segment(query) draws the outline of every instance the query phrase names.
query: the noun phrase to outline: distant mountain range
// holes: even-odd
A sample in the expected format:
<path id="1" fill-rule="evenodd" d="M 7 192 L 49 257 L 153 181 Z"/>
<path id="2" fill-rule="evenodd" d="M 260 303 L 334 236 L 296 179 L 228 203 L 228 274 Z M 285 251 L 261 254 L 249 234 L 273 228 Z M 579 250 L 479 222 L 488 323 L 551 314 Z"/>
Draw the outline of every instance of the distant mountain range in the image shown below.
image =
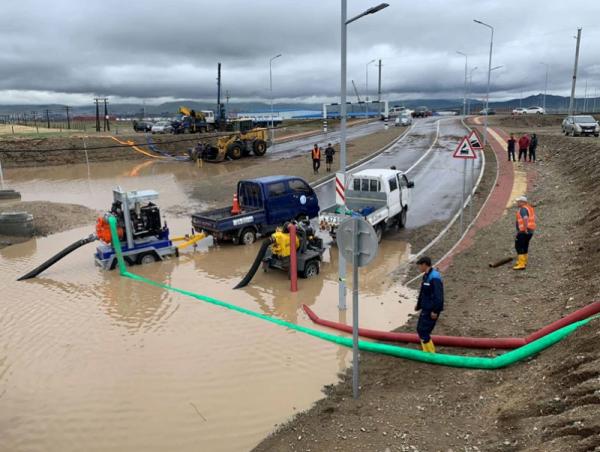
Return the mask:
<path id="1" fill-rule="evenodd" d="M 145 115 L 160 115 L 169 116 L 175 114 L 181 104 L 196 110 L 216 110 L 216 103 L 204 102 L 189 100 L 180 100 L 157 105 L 131 104 L 109 104 L 109 113 L 114 116 L 140 116 L 143 110 Z M 426 106 L 433 110 L 458 110 L 462 108 L 463 98 L 459 99 L 417 99 L 390 101 L 389 106 L 405 106 L 409 108 L 414 108 L 418 106 Z M 31 114 L 35 112 L 42 115 L 48 110 L 55 115 L 65 112 L 65 105 L 49 104 L 51 105 L 0 105 L 0 115 L 13 114 Z M 543 94 L 539 94 L 520 99 L 513 99 L 501 102 L 490 102 L 490 107 L 500 110 L 506 110 L 518 107 L 539 106 L 543 105 Z M 229 102 L 228 107 L 230 113 L 243 112 L 265 112 L 270 110 L 270 104 L 262 102 Z M 275 103 L 275 110 L 322 110 L 322 104 L 297 102 L 299 103 Z M 563 110 L 568 107 L 569 97 L 564 96 L 546 95 L 546 106 L 549 111 L 556 110 Z M 88 106 L 77 106 L 71 107 L 71 115 L 95 115 L 95 106 L 92 104 Z M 480 110 L 483 105 L 481 100 L 471 99 L 471 111 Z M 587 98 L 588 111 L 596 104 L 600 110 L 600 99 Z M 577 98 L 577 110 L 583 110 L 584 99 Z M 101 106 L 101 115 L 104 110 Z"/>

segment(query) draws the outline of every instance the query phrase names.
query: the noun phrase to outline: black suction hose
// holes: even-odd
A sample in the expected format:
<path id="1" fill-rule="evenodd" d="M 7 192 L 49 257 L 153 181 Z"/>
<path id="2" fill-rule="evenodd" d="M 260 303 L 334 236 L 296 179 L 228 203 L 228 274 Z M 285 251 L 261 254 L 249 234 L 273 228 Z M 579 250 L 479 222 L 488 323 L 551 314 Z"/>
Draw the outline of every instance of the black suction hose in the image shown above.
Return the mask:
<path id="1" fill-rule="evenodd" d="M 96 234 L 92 234 L 87 237 L 79 240 L 73 243 L 46 261 L 31 271 L 17 279 L 19 281 L 33 278 L 75 250 L 81 247 L 96 240 L 97 238 Z"/>
<path id="2" fill-rule="evenodd" d="M 263 242 L 255 259 L 250 269 L 243 279 L 233 288 L 235 289 L 242 288 L 248 285 L 254 276 L 258 269 L 267 251 L 267 250 L 271 243 L 270 239 L 263 241 Z"/>

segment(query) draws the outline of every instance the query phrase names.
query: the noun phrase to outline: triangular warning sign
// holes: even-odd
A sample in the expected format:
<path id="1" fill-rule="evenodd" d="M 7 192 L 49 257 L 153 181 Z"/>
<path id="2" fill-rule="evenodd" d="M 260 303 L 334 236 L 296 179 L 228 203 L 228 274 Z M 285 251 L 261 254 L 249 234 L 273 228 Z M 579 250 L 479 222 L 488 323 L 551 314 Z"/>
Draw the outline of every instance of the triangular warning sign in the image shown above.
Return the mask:
<path id="1" fill-rule="evenodd" d="M 468 136 L 468 138 L 472 148 L 475 150 L 482 150 L 483 148 L 481 141 L 477 132 L 473 129 Z"/>
<path id="2" fill-rule="evenodd" d="M 473 159 L 477 158 L 475 151 L 472 147 L 469 141 L 467 136 L 462 138 L 453 155 L 454 158 L 469 159 Z"/>

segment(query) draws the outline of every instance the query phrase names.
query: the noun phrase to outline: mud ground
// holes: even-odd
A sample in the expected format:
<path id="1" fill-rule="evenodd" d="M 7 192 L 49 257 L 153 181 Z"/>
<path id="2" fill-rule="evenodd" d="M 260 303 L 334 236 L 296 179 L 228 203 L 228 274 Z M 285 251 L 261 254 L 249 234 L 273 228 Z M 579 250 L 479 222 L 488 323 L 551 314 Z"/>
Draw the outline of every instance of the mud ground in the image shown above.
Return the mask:
<path id="1" fill-rule="evenodd" d="M 0 212 L 15 211 L 25 211 L 34 215 L 34 237 L 43 236 L 68 230 L 81 226 L 92 223 L 99 213 L 82 205 L 36 201 L 23 202 L 19 201 L 17 202 L 3 202 L 0 206 Z M 0 235 L 0 248 L 29 240 L 29 237 L 16 237 Z"/>
<path id="2" fill-rule="evenodd" d="M 456 369 L 429 365 L 362 352 L 361 366 L 361 398 L 357 401 L 352 400 L 351 379 L 346 373 L 338 385 L 326 388 L 326 397 L 285 425 L 276 427 L 276 432 L 256 447 L 257 451 L 513 451 L 600 451 L 600 332 L 597 320 L 534 358 L 502 370 L 486 371 Z M 600 141 L 596 139 L 562 137 L 553 128 L 539 127 L 540 149 L 537 164 L 523 164 L 536 176 L 530 196 L 537 207 L 539 228 L 530 246 L 530 265 L 525 272 L 514 272 L 508 265 L 492 270 L 486 265 L 492 260 L 513 254 L 514 218 L 511 211 L 497 222 L 477 232 L 473 246 L 456 256 L 445 275 L 446 308 L 436 328 L 436 334 L 483 336 L 524 336 L 600 297 L 600 188 L 597 183 L 600 172 Z M 487 352 L 438 347 L 438 352 L 486 356 L 502 353 L 494 350 Z M 410 331 L 416 326 L 413 320 L 401 330 Z"/>

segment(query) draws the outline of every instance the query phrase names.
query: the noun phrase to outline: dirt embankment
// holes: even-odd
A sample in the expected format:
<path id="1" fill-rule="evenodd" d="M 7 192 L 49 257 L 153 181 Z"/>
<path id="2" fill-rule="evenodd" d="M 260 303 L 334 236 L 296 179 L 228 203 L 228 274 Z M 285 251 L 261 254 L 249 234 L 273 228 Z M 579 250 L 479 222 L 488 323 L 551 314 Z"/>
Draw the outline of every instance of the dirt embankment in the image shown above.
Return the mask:
<path id="1" fill-rule="evenodd" d="M 514 129 L 522 130 L 526 129 L 532 132 L 537 132 L 536 129 L 548 127 L 553 127 L 560 131 L 561 124 L 566 115 L 528 115 L 509 115 L 505 116 L 501 115 L 488 117 L 490 125 L 496 125 L 505 129 L 509 133 Z"/>
<path id="2" fill-rule="evenodd" d="M 34 216 L 34 236 L 43 236 L 64 231 L 88 224 L 90 225 L 90 233 L 93 232 L 94 221 L 97 216 L 97 212 L 84 206 L 73 204 L 57 203 L 41 201 L 34 201 L 20 202 L 8 202 L 0 204 L 0 212 L 19 211 L 24 211 L 30 213 Z M 0 248 L 29 240 L 29 237 L 16 237 L 0 235 Z"/>
<path id="3" fill-rule="evenodd" d="M 596 320 L 563 341 L 533 358 L 502 370 L 492 371 L 465 370 L 429 365 L 362 352 L 361 365 L 361 396 L 359 402 L 352 399 L 351 380 L 346 373 L 340 384 L 327 389 L 327 396 L 307 412 L 299 415 L 258 446 L 255 450 L 368 451 L 582 451 L 600 450 L 600 321 Z M 529 268 L 524 272 L 515 272 L 508 266 L 492 269 L 486 268 L 489 261 L 513 254 L 514 218 L 511 212 L 495 223 L 477 232 L 473 245 L 455 258 L 445 276 L 446 308 L 436 329 L 437 334 L 493 337 L 508 336 L 522 337 L 560 317 L 600 298 L 600 189 L 597 183 L 600 173 L 600 140 L 563 137 L 540 130 L 539 163 L 522 165 L 535 174 L 535 184 L 529 195 L 537 207 L 539 228 L 531 243 Z M 502 352 L 493 350 L 488 352 L 438 347 L 438 352 L 493 356 Z M 414 330 L 414 320 L 401 330 Z"/>

